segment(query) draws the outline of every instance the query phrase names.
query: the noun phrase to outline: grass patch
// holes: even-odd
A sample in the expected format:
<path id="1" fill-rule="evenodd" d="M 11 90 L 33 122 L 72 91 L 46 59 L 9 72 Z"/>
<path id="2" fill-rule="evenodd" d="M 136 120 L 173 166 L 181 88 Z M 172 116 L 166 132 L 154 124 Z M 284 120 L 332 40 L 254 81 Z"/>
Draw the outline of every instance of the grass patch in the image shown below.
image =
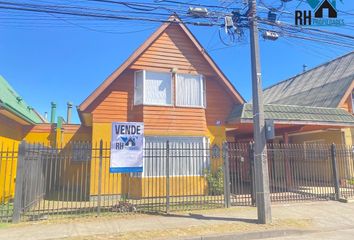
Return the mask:
<path id="1" fill-rule="evenodd" d="M 348 182 L 348 184 L 353 185 L 354 185 L 354 177 L 353 179 L 349 179 Z"/>
<path id="2" fill-rule="evenodd" d="M 13 203 L 7 203 L 5 204 L 0 204 L 0 216 L 9 215 L 7 216 L 11 215 L 12 217 L 13 209 Z"/>
<path id="3" fill-rule="evenodd" d="M 5 228 L 10 225 L 7 223 L 0 223 L 0 229 Z"/>

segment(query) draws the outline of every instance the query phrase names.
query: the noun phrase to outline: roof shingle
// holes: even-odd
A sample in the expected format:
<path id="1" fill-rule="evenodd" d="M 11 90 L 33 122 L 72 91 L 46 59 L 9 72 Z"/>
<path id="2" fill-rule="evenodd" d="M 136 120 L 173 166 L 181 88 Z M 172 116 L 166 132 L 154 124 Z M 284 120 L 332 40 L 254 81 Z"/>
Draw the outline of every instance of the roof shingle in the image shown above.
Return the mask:
<path id="1" fill-rule="evenodd" d="M 318 124 L 330 125 L 349 126 L 354 126 L 354 116 L 348 112 L 342 109 L 338 108 L 333 108 L 311 107 L 301 106 L 264 104 L 264 109 L 265 119 L 271 119 L 278 123 L 288 123 L 311 124 L 311 125 Z M 239 105 L 235 106 L 228 119 L 229 123 L 249 121 L 253 119 L 253 107 L 251 103 L 245 103 L 247 104 Z"/>
<path id="2" fill-rule="evenodd" d="M 43 122 L 33 108 L 31 108 L 9 84 L 0 74 L 0 104 L 5 108 L 28 122 L 35 123 L 39 123 Z"/>
<path id="3" fill-rule="evenodd" d="M 269 87 L 264 90 L 264 103 L 269 104 L 296 105 L 302 106 L 325 107 L 334 108 L 338 107 L 338 105 L 354 79 L 354 51 L 348 54 L 321 65 L 315 68 Z"/>

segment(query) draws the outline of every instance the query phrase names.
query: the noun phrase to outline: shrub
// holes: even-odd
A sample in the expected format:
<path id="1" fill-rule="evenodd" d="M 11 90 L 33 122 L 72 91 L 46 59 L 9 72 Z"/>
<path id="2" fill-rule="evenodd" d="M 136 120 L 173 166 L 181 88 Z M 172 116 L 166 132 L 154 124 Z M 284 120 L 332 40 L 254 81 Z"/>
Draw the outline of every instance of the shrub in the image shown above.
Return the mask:
<path id="1" fill-rule="evenodd" d="M 221 167 L 219 167 L 214 173 L 210 170 L 209 169 L 205 169 L 204 172 L 208 185 L 209 194 L 213 196 L 220 195 L 222 195 L 224 192 L 224 177 L 223 168 Z"/>

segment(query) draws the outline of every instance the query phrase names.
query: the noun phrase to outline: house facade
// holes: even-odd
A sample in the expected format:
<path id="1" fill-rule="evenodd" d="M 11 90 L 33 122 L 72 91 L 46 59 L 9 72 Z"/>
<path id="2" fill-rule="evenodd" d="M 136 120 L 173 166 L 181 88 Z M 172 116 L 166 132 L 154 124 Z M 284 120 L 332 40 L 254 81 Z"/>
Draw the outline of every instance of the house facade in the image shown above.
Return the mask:
<path id="1" fill-rule="evenodd" d="M 154 33 L 78 107 L 78 111 L 84 125 L 92 129 L 92 142 L 110 142 L 112 122 L 144 122 L 145 144 L 170 141 L 171 143 L 196 142 L 206 147 L 216 145 L 220 148 L 226 137 L 226 131 L 225 120 L 234 106 L 244 103 L 244 100 L 202 47 L 190 31 L 181 23 L 177 17 L 172 17 L 169 22 L 164 24 Z M 144 183 L 144 178 L 137 178 L 135 185 L 140 186 L 135 194 L 141 194 L 149 183 Z M 91 189 L 93 196 L 98 189 L 97 182 L 91 182 Z M 109 174 L 109 158 L 104 164 L 105 174 Z M 99 165 L 91 166 L 91 173 L 97 172 Z M 221 164 L 220 156 L 218 161 L 213 161 L 214 168 Z M 202 181 L 194 176 L 190 176 L 190 181 Z M 200 169 L 198 178 L 202 176 L 203 169 Z M 116 189 L 118 194 L 123 189 Z M 189 174 L 180 172 L 181 175 Z M 112 183 L 106 183 L 107 187 Z"/>

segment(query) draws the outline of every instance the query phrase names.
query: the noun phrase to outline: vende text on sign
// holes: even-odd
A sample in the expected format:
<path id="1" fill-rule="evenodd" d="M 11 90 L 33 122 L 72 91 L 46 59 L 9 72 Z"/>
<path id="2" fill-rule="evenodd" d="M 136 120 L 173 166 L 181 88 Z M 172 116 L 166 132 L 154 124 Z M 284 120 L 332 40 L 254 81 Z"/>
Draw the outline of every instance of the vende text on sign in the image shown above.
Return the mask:
<path id="1" fill-rule="evenodd" d="M 143 154 L 144 132 L 144 124 L 140 122 L 113 122 L 112 125 L 112 132 L 110 170 L 111 173 L 120 173 L 139 172 L 143 172 Z"/>

